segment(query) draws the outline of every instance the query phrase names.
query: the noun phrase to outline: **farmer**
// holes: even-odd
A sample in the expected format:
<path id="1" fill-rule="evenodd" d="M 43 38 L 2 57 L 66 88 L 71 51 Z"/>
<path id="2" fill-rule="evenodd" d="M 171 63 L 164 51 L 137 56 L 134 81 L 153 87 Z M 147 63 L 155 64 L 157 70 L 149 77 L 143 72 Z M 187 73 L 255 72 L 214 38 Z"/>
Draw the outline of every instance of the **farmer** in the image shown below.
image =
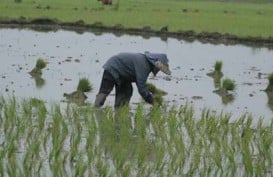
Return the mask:
<path id="1" fill-rule="evenodd" d="M 103 66 L 104 70 L 100 87 L 99 92 L 96 96 L 95 107 L 99 107 L 103 106 L 107 96 L 109 95 L 115 85 L 115 92 L 116 90 L 115 99 L 115 108 L 118 108 L 124 105 L 129 103 L 131 97 L 133 92 L 132 82 L 135 82 L 139 93 L 146 102 L 150 104 L 155 104 L 154 96 L 149 91 L 146 85 L 147 79 L 151 71 L 155 76 L 160 70 L 166 74 L 170 75 L 171 73 L 169 69 L 168 60 L 167 56 L 164 54 L 158 54 L 146 52 L 145 54 L 137 53 L 121 53 L 117 55 L 111 57 Z"/>

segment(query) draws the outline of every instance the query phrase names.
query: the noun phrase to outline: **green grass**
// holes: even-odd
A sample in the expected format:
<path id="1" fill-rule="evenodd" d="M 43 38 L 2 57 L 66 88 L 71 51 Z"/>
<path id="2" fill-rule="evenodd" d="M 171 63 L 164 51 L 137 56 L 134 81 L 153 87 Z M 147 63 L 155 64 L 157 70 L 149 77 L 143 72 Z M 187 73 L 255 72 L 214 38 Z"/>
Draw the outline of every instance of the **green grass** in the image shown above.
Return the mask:
<path id="1" fill-rule="evenodd" d="M 245 115 L 231 120 L 231 116 L 227 114 L 218 115 L 209 110 L 204 110 L 200 116 L 196 117 L 191 107 L 187 105 L 179 107 L 173 107 L 168 110 L 160 107 L 154 107 L 150 110 L 145 109 L 144 104 L 139 104 L 133 114 L 127 106 L 115 111 L 111 108 L 96 109 L 91 106 L 78 107 L 70 104 L 65 108 L 61 108 L 59 104 L 47 105 L 41 100 L 36 99 L 16 100 L 15 98 L 5 99 L 0 97 L 0 176 L 84 176 L 122 176 L 247 176 L 272 176 L 273 144 L 272 134 L 273 124 L 264 124 L 262 119 L 257 119 L 257 123 L 253 124 L 253 118 Z M 131 119 L 135 120 L 133 125 Z"/>
<path id="2" fill-rule="evenodd" d="M 207 1 L 203 0 L 199 1 L 156 0 L 119 0 L 119 7 L 116 6 L 117 1 L 113 1 L 113 6 L 104 6 L 99 2 L 95 0 L 83 0 L 79 1 L 69 0 L 22 0 L 21 4 L 10 0 L 2 0 L 0 4 L 0 19 L 10 18 L 11 19 L 16 19 L 22 16 L 28 19 L 45 18 L 57 19 L 63 22 L 74 22 L 82 19 L 86 24 L 92 24 L 96 22 L 101 22 L 107 26 L 113 26 L 117 24 L 121 24 L 127 28 L 141 28 L 145 26 L 150 26 L 153 30 L 158 30 L 167 25 L 169 31 L 192 30 L 198 33 L 203 32 L 212 32 L 227 33 L 243 37 L 273 37 L 273 25 L 272 21 L 273 15 L 273 4 L 262 1 L 254 1 L 257 3 L 247 2 L 231 2 Z"/>

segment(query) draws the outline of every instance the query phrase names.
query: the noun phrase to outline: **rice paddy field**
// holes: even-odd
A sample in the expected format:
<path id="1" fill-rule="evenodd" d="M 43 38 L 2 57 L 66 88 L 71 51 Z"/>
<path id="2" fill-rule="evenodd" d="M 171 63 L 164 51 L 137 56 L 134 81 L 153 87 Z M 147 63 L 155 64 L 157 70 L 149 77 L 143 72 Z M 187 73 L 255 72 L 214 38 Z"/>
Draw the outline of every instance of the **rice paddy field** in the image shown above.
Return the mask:
<path id="1" fill-rule="evenodd" d="M 193 108 L 186 105 L 172 108 L 154 107 L 148 110 L 144 108 L 143 104 L 139 104 L 133 114 L 127 106 L 117 111 L 107 107 L 97 110 L 90 106 L 79 107 L 74 105 L 68 105 L 64 110 L 57 104 L 47 107 L 44 102 L 35 98 L 19 101 L 14 98 L 4 99 L 3 96 L 0 100 L 0 170 L 1 176 L 133 176 L 272 176 L 272 133 L 273 123 L 264 126 L 261 119 L 256 126 L 252 126 L 252 118 L 243 115 L 231 123 L 229 115 L 220 114 L 216 115 L 208 110 L 204 110 L 201 117 L 195 117 Z"/>
<path id="2" fill-rule="evenodd" d="M 253 176 L 269 177 L 273 176 L 273 121 L 269 118 L 265 124 L 264 119 L 245 114 L 236 117 L 231 113 L 223 113 L 204 108 L 196 115 L 197 110 L 183 100 L 183 104 L 178 104 L 155 106 L 148 106 L 141 101 L 134 105 L 134 109 L 128 106 L 116 110 L 108 105 L 100 109 L 94 108 L 91 103 L 81 105 L 70 103 L 51 102 L 35 97 L 22 97 L 29 94 L 31 86 L 25 70 L 26 65 L 14 64 L 12 58 L 20 58 L 21 64 L 29 59 L 33 60 L 42 56 L 52 63 L 63 68 L 68 65 L 60 65 L 64 59 L 69 60 L 76 58 L 75 64 L 88 59 L 89 48 L 85 48 L 83 56 L 79 51 L 80 43 L 86 44 L 86 36 L 76 37 L 79 41 L 59 45 L 60 40 L 66 42 L 67 37 L 75 38 L 74 34 L 68 33 L 52 45 L 54 40 L 50 38 L 51 44 L 30 41 L 30 37 L 25 30 L 19 31 L 23 38 L 15 37 L 17 33 L 9 29 L 14 36 L 8 38 L 4 30 L 0 30 L 0 39 L 12 39 L 7 42 L 0 41 L 2 53 L 6 58 L 0 58 L 5 64 L 1 73 L 1 80 L 11 88 L 1 86 L 0 107 L 0 177 L 61 177 L 65 176 L 94 177 L 98 176 L 109 177 L 117 176 L 128 177 L 186 176 L 191 177 L 204 176 L 211 177 L 234 176 L 238 177 Z M 106 26 L 113 26 L 121 24 L 124 28 L 141 28 L 150 27 L 156 30 L 164 28 L 170 31 L 218 32 L 222 34 L 226 33 L 242 37 L 252 37 L 273 38 L 273 5 L 272 0 L 234 1 L 213 1 L 201 0 L 197 1 L 179 0 L 114 0 L 112 6 L 105 6 L 96 0 L 0 0 L 0 21 L 20 19 L 27 20 L 42 19 L 56 19 L 62 22 L 82 22 L 86 24 L 100 23 Z M 112 45 L 123 50 L 122 45 L 132 47 L 138 46 L 137 50 L 142 51 L 146 39 L 137 37 L 140 41 L 130 39 L 128 43 L 103 35 L 108 39 L 103 38 L 99 39 L 95 38 L 93 46 L 98 51 L 92 51 L 92 66 L 96 69 L 100 62 L 99 57 L 105 58 L 102 47 L 109 47 L 110 54 L 114 53 Z M 176 49 L 185 53 L 193 48 L 198 48 L 201 44 L 191 45 L 187 48 L 184 41 L 175 42 L 176 46 L 183 44 L 182 48 L 165 49 L 174 57 L 174 64 L 182 60 Z M 200 70 L 200 61 L 195 60 L 203 57 L 190 55 L 188 63 L 195 61 L 196 67 L 188 68 L 189 72 L 202 71 L 201 84 L 205 69 Z M 248 75 L 253 74 L 252 81 L 259 74 L 263 76 L 268 74 L 267 70 L 259 70 L 253 66 L 252 70 L 241 70 Z M 14 79 L 19 82 L 18 91 L 12 91 L 12 85 L 18 84 L 9 79 L 12 74 L 5 72 L 11 68 L 12 72 L 16 72 Z M 50 76 L 55 78 L 61 71 L 53 68 L 45 70 L 45 74 L 55 72 Z M 245 83 L 241 73 L 239 87 L 244 88 L 253 83 Z M 259 91 L 250 93 L 248 89 L 245 93 L 258 100 Z M 58 86 L 51 90 L 54 98 L 53 90 L 59 94 L 63 85 L 58 82 Z M 267 49 L 252 48 L 253 55 Z M 156 39 L 157 45 L 151 45 L 153 50 L 158 49 L 160 40 Z M 66 79 L 60 81 L 72 81 L 67 75 L 61 75 Z M 179 75 L 180 64 L 173 71 Z M 167 46 L 171 46 L 173 39 L 168 39 Z M 12 92 L 11 96 L 3 96 L 4 93 Z M 76 70 L 74 66 L 68 68 L 70 75 L 72 68 Z M 35 33 L 36 38 L 40 36 L 45 34 Z M 44 46 L 37 52 L 34 48 Z M 236 66 L 236 61 L 232 60 L 231 65 Z M 43 79 L 38 81 L 41 85 L 45 83 Z M 261 60 L 268 57 L 258 55 Z M 190 87 L 190 92 L 184 92 L 189 95 L 193 91 Z M 57 54 L 51 51 L 57 51 L 63 54 Z M 48 91 L 42 94 L 49 96 Z M 23 95 L 16 97 L 17 92 Z M 80 65 L 86 69 L 88 65 Z M 99 41 L 106 43 L 101 46 Z M 56 80 L 48 78 L 49 82 Z M 38 86 L 36 90 L 43 90 Z M 199 99 L 199 95 L 192 96 Z M 177 97 L 176 92 L 171 94 Z M 225 57 L 220 51 L 220 56 Z M 235 52 L 240 50 L 228 50 Z M 14 70 L 14 66 L 20 68 Z"/>
<path id="3" fill-rule="evenodd" d="M 252 1 L 248 0 L 234 1 L 209 1 L 205 0 L 199 1 L 177 0 L 113 0 L 113 4 L 105 6 L 100 1 L 94 0 L 79 0 L 81 1 L 70 0 L 1 0 L 0 7 L 0 19 L 5 20 L 7 19 L 12 20 L 17 19 L 30 20 L 42 18 L 56 19 L 62 22 L 75 22 L 80 21 L 89 24 L 100 23 L 105 26 L 110 26 L 121 25 L 125 28 L 138 28 L 149 27 L 155 30 L 159 30 L 167 27 L 168 31 L 193 31 L 197 33 L 204 32 L 218 32 L 222 34 L 226 33 L 242 37 L 258 37 L 267 38 L 273 36 L 273 25 L 272 21 L 273 15 L 273 7 L 272 0 L 256 0 Z"/>

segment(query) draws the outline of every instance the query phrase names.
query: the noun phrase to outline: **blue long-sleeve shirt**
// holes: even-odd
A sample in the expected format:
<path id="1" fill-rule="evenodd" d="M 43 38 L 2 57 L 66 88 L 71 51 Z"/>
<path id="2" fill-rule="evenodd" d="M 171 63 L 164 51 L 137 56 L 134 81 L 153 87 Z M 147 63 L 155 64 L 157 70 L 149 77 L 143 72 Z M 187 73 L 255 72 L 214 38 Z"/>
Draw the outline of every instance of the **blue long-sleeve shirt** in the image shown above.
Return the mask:
<path id="1" fill-rule="evenodd" d="M 111 73 L 117 83 L 119 83 L 119 82 L 121 78 L 131 82 L 135 82 L 138 89 L 139 94 L 141 95 L 146 102 L 151 103 L 153 102 L 153 98 L 146 85 L 146 82 L 149 75 L 153 68 L 153 66 L 148 60 L 144 54 L 138 53 L 121 53 L 119 54 L 114 56 L 109 59 L 103 66 L 104 69 Z"/>

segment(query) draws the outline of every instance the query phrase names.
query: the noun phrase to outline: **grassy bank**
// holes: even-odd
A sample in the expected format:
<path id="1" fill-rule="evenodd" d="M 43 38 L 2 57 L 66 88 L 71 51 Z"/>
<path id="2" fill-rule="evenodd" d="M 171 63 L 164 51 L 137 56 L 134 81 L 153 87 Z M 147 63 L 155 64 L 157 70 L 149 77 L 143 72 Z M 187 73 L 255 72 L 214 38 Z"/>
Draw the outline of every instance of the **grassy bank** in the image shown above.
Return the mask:
<path id="1" fill-rule="evenodd" d="M 87 24 L 92 24 L 96 22 L 100 22 L 107 26 L 112 26 L 120 24 L 127 28 L 141 28 L 149 26 L 156 31 L 167 26 L 169 31 L 183 31 L 192 30 L 198 33 L 203 32 L 212 32 L 227 33 L 241 37 L 273 37 L 273 25 L 272 21 L 273 17 L 273 4 L 264 2 L 262 3 L 236 2 L 200 1 L 153 0 L 155 1 L 147 0 L 125 0 L 113 1 L 113 6 L 104 6 L 99 2 L 95 0 L 83 0 L 79 1 L 71 0 L 23 0 L 19 4 L 12 0 L 1 0 L 0 7 L 0 19 L 17 19 L 20 17 L 24 17 L 29 20 L 37 18 L 44 18 L 57 19 L 63 22 L 73 22 L 82 20 Z"/>
<path id="2" fill-rule="evenodd" d="M 63 109 L 58 105 L 46 106 L 43 101 L 32 99 L 22 101 L 0 98 L 0 170 L 1 176 L 123 176 L 253 176 L 272 176 L 273 154 L 272 134 L 273 124 L 263 125 L 261 119 L 257 125 L 252 126 L 252 118 L 243 116 L 232 122 L 229 115 L 216 115 L 205 109 L 201 117 L 195 117 L 192 108 L 185 106 L 171 109 L 167 111 L 161 108 L 154 108 L 146 111 L 140 103 L 134 114 L 130 114 L 128 107 L 116 112 L 110 108 L 98 110 L 88 106 L 84 107 L 77 107 L 70 105 Z M 129 114 L 134 122 L 129 119 Z"/>

